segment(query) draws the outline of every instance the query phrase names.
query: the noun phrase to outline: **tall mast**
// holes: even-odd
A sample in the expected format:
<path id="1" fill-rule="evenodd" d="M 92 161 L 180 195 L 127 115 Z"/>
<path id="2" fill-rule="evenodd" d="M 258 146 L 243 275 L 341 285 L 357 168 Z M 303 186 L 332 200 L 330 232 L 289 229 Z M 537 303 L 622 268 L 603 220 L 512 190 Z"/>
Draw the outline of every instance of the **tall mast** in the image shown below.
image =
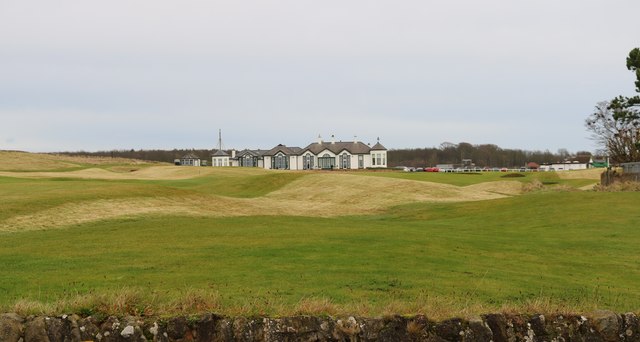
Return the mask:
<path id="1" fill-rule="evenodd" d="M 218 149 L 218 150 L 222 151 L 223 148 L 222 143 L 221 133 L 221 129 L 219 129 L 219 133 L 218 146 L 217 145 Z"/>

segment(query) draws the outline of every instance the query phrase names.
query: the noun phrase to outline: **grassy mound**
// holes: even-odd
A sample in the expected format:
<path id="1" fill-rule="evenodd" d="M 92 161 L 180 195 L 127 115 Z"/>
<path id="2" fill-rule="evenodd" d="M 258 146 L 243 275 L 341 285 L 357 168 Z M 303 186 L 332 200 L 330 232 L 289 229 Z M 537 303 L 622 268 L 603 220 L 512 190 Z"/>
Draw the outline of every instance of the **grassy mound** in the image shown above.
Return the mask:
<path id="1" fill-rule="evenodd" d="M 149 162 L 120 158 L 94 157 L 68 156 L 64 155 L 48 154 L 30 153 L 15 151 L 6 151 L 0 150 L 0 159 L 3 163 L 0 166 L 0 171 L 24 172 L 39 171 L 68 171 L 76 169 L 80 169 L 92 166 L 113 167 L 120 165 L 143 165 L 150 164 Z"/>

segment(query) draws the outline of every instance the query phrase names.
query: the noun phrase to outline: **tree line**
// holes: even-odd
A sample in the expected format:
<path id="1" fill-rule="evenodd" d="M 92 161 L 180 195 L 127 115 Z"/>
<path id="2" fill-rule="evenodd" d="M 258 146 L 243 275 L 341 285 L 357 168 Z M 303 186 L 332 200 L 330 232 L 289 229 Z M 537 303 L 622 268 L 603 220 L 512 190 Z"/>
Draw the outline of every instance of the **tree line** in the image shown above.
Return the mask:
<path id="1" fill-rule="evenodd" d="M 179 159 L 188 154 L 196 155 L 200 160 L 209 160 L 210 162 L 212 150 L 200 149 L 184 149 L 162 150 L 157 149 L 147 150 L 141 149 L 139 150 L 131 149 L 129 150 L 118 150 L 89 152 L 84 151 L 68 152 L 60 152 L 59 154 L 78 156 L 94 156 L 101 157 L 124 158 L 151 161 L 173 163 L 175 159 Z"/>
<path id="2" fill-rule="evenodd" d="M 547 151 L 528 151 L 517 149 L 504 149 L 492 144 L 473 145 L 465 142 L 456 144 L 450 143 L 443 143 L 438 147 L 422 148 L 393 149 L 388 151 L 387 162 L 389 167 L 400 166 L 419 167 L 434 166 L 438 164 L 462 164 L 464 159 L 469 159 L 478 167 L 521 167 L 530 162 L 541 164 L 562 161 L 572 155 L 565 149 L 561 149 L 554 153 Z M 175 159 L 179 159 L 188 154 L 194 155 L 203 160 L 210 161 L 213 150 L 201 149 L 145 150 L 118 150 L 91 152 L 80 151 L 76 152 L 64 152 L 60 154 L 137 159 L 142 160 L 173 163 Z M 588 152 L 578 152 L 578 154 L 591 154 Z"/>
<path id="3" fill-rule="evenodd" d="M 462 165 L 464 160 L 469 160 L 477 167 L 521 167 L 525 166 L 530 162 L 534 162 L 538 164 L 560 162 L 572 156 L 566 149 L 560 149 L 555 153 L 548 151 L 529 151 L 517 149 L 503 149 L 496 145 L 490 144 L 473 145 L 465 142 L 456 144 L 450 143 L 443 143 L 439 147 L 423 148 L 396 149 L 388 151 L 388 164 L 390 167 L 397 166 L 420 167 L 431 166 L 435 166 L 439 164 L 447 164 Z M 586 151 L 580 151 L 576 155 L 591 155 L 591 153 Z"/>

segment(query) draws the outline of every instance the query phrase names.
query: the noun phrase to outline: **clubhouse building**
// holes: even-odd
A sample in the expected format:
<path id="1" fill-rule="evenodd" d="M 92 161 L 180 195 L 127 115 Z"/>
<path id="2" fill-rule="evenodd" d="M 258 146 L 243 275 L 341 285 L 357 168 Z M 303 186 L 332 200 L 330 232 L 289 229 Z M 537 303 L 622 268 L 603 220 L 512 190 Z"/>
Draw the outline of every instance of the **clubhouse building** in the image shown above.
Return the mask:
<path id="1" fill-rule="evenodd" d="M 269 150 L 246 150 L 238 151 L 234 150 L 226 151 L 219 149 L 211 155 L 213 167 L 235 166 L 240 167 L 259 167 L 267 169 L 306 170 L 323 169 L 327 170 L 336 169 L 352 169 L 387 168 L 387 149 L 379 141 L 373 146 L 357 141 L 336 142 L 333 138 L 330 142 L 325 142 L 319 137 L 317 142 L 312 143 L 303 148 L 297 147 L 290 147 L 280 144 Z"/>

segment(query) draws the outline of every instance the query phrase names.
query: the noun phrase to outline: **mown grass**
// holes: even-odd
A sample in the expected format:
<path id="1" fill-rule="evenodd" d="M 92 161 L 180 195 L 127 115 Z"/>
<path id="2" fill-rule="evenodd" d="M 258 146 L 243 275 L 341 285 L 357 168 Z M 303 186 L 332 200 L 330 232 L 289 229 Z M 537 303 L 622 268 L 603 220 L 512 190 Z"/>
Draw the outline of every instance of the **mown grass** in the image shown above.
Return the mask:
<path id="1" fill-rule="evenodd" d="M 245 175 L 241 173 L 237 174 L 219 174 L 182 180 L 148 181 L 148 183 L 172 188 L 188 190 L 201 193 L 243 198 L 252 198 L 262 196 L 276 190 L 293 181 L 305 175 L 304 173 L 266 173 Z"/>
<path id="2" fill-rule="evenodd" d="M 78 203 L 83 201 L 146 197 L 172 197 L 179 198 L 193 193 L 244 198 L 261 196 L 273 191 L 302 176 L 302 173 L 263 173 L 265 174 L 237 176 L 212 175 L 180 180 L 103 180 L 59 177 L 37 179 L 6 177 L 0 177 L 0 220 L 14 216 L 51 208 L 69 203 Z"/>
<path id="3" fill-rule="evenodd" d="M 494 310 L 506 307 L 526 307 L 526 303 L 541 302 L 582 310 L 605 308 L 621 311 L 636 311 L 640 304 L 640 256 L 636 253 L 639 237 L 638 193 L 550 192 L 529 194 L 500 200 L 447 204 L 413 204 L 396 207 L 381 215 L 331 218 L 301 217 L 257 217 L 223 218 L 148 216 L 89 223 L 58 230 L 38 231 L 0 235 L 0 305 L 7 310 L 25 302 L 53 303 L 65 298 L 67 305 L 89 305 L 91 310 L 131 307 L 126 305 L 104 304 L 103 294 L 134 293 L 135 310 L 154 312 L 208 309 L 230 314 L 281 314 L 302 311 L 301 306 L 318 305 L 318 310 L 376 315 L 391 311 L 398 313 L 454 314 L 470 310 Z M 194 305 L 185 304 L 195 291 L 205 300 Z"/>
<path id="4" fill-rule="evenodd" d="M 640 256 L 636 251 L 640 238 L 639 194 L 635 192 L 534 191 L 510 198 L 460 203 L 412 203 L 389 208 L 374 215 L 330 217 L 272 216 L 216 217 L 141 214 L 34 231 L 3 232 L 0 228 L 0 310 L 27 313 L 140 314 L 148 315 L 191 314 L 208 311 L 232 315 L 347 314 L 373 315 L 422 313 L 437 318 L 502 310 L 531 311 L 559 310 L 580 311 L 604 308 L 620 311 L 637 311 L 640 305 Z M 259 198 L 290 184 L 309 173 L 226 169 L 184 179 L 86 179 L 65 177 L 64 171 L 56 178 L 30 178 L 0 177 L 0 223 L 15 216 L 60 208 L 66 204 L 116 199 L 166 198 L 213 201 L 218 195 L 243 199 Z M 503 178 L 504 173 L 467 174 L 360 172 L 356 174 L 443 183 L 460 186 L 503 180 L 542 183 L 545 190 L 571 188 L 592 184 L 594 179 L 562 179 L 555 173 L 527 173 L 521 178 Z M 106 165 L 99 166 L 111 171 L 130 172 L 129 166 Z M 373 188 L 369 196 L 386 196 L 392 189 Z M 312 197 L 312 201 L 330 201 L 332 196 Z M 20 169 L 30 171 L 29 158 Z M 77 167 L 95 168 L 95 163 Z M 348 201 L 339 205 L 356 205 Z"/>

